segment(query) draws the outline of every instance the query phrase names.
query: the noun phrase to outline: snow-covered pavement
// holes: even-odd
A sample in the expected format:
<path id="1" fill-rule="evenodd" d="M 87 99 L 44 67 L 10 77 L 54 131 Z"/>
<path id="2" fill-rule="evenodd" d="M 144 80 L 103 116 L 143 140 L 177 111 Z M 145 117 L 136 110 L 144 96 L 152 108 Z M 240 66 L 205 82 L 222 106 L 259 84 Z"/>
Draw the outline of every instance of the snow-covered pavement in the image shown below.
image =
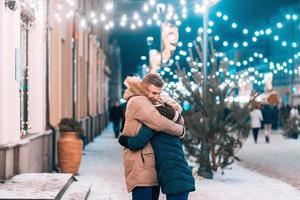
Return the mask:
<path id="1" fill-rule="evenodd" d="M 239 153 L 238 152 L 238 157 L 242 160 L 242 164 L 251 169 L 253 169 L 265 175 L 273 177 L 284 181 L 292 185 L 300 190 L 300 139 L 296 140 L 292 139 L 285 139 L 282 135 L 282 130 L 274 131 L 270 138 L 270 144 L 265 144 L 264 139 L 263 130 L 260 131 L 260 136 L 258 140 L 258 144 L 255 144 L 251 134 L 250 136 Z"/>
<path id="2" fill-rule="evenodd" d="M 114 137 L 113 131 L 111 126 L 103 131 L 100 137 L 95 138 L 94 142 L 86 146 L 80 169 L 78 178 L 80 182 L 92 182 L 91 192 L 88 199 L 91 200 L 125 200 L 130 199 L 130 195 L 127 193 L 125 184 L 123 163 L 121 154 L 122 152 L 122 148 Z"/>
<path id="3" fill-rule="evenodd" d="M 215 174 L 214 180 L 197 180 L 197 191 L 191 194 L 191 200 L 300 200 L 300 191 L 296 189 L 284 182 L 264 176 L 234 164 L 231 170 L 226 170 L 224 176 L 219 173 Z"/>
<path id="4" fill-rule="evenodd" d="M 300 191 L 296 189 L 287 183 L 258 174 L 235 164 L 233 165 L 231 170 L 226 170 L 224 175 L 217 173 L 214 180 L 206 180 L 196 177 L 196 192 L 191 193 L 190 198 L 192 200 L 277 200 L 300 200 Z M 109 127 L 103 132 L 101 136 L 95 139 L 93 143 L 89 144 L 86 148 L 84 156 L 81 165 L 78 178 L 81 183 L 85 183 L 92 182 L 92 189 L 88 200 L 129 200 L 131 196 L 126 192 L 124 177 L 124 171 L 121 154 L 121 149 L 113 135 L 112 129 Z M 166 199 L 162 195 L 160 199 Z"/>

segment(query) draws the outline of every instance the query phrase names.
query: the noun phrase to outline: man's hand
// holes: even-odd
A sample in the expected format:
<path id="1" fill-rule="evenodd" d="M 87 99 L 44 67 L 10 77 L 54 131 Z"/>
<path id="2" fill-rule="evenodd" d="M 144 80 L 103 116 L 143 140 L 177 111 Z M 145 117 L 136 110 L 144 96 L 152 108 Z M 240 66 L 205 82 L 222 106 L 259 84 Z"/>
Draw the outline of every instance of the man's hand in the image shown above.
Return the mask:
<path id="1" fill-rule="evenodd" d="M 118 140 L 118 141 L 120 145 L 125 147 L 128 148 L 128 141 L 129 137 L 122 135 L 121 135 Z"/>

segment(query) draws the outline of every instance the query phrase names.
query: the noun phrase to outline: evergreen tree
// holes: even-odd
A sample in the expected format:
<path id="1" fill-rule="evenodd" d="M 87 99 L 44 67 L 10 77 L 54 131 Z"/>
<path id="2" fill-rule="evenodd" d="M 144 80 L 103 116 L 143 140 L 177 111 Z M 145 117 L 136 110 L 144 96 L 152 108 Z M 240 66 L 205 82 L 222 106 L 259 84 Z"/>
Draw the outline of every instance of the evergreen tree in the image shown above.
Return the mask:
<path id="1" fill-rule="evenodd" d="M 293 116 L 289 118 L 285 121 L 283 129 L 284 129 L 284 135 L 286 138 L 290 138 L 297 139 L 299 134 L 300 134 L 299 126 L 300 124 L 300 120 L 298 116 Z"/>
<path id="2" fill-rule="evenodd" d="M 250 129 L 249 116 L 249 111 L 254 105 L 257 94 L 252 92 L 250 101 L 244 105 L 231 101 L 234 95 L 237 83 L 234 78 L 229 82 L 230 77 L 228 73 L 228 63 L 222 59 L 217 57 L 217 54 L 211 43 L 210 61 L 210 69 L 208 73 L 207 90 L 203 89 L 203 74 L 199 64 L 201 60 L 202 53 L 199 45 L 194 41 L 194 50 L 190 49 L 190 54 L 191 60 L 188 64 L 193 76 L 187 76 L 184 68 L 181 68 L 177 62 L 179 82 L 176 91 L 177 96 L 181 102 L 187 102 L 191 108 L 183 113 L 188 131 L 184 141 L 188 156 L 194 156 L 198 165 L 198 174 L 205 178 L 212 178 L 212 170 L 216 172 L 219 168 L 223 169 L 234 162 L 236 153 L 242 146 L 244 140 L 248 137 Z M 195 53 L 199 58 L 194 58 Z"/>

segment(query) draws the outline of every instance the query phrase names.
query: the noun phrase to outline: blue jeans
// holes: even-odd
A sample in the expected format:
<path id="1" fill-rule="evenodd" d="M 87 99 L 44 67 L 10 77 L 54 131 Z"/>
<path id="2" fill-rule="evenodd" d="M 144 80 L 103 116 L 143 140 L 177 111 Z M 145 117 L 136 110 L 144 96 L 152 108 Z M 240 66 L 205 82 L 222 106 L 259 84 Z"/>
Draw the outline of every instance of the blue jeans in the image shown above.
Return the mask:
<path id="1" fill-rule="evenodd" d="M 156 186 L 152 187 L 135 187 L 132 192 L 132 200 L 158 200 L 159 198 L 160 188 L 159 186 Z"/>
<path id="2" fill-rule="evenodd" d="M 184 193 L 174 194 L 169 194 L 165 195 L 167 196 L 167 200 L 188 200 L 188 198 L 189 192 L 182 192 Z"/>

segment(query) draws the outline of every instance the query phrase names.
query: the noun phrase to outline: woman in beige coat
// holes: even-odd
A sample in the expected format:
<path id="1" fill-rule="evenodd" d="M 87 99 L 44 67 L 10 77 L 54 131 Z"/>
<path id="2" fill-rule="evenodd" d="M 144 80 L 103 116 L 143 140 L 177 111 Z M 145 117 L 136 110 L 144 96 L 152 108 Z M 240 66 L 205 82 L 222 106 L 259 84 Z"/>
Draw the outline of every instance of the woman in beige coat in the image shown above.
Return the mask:
<path id="1" fill-rule="evenodd" d="M 143 124 L 156 131 L 163 132 L 181 137 L 184 135 L 185 131 L 184 127 L 162 116 L 155 108 L 154 104 L 160 101 L 166 101 L 175 108 L 175 110 L 181 107 L 173 100 L 160 95 L 163 86 L 163 82 L 159 76 L 155 74 L 149 74 L 142 81 L 134 77 L 130 77 L 125 80 L 125 83 L 128 89 L 124 92 L 124 97 L 127 101 L 127 104 L 125 116 L 125 123 L 123 133 L 130 137 L 136 135 Z M 128 192 L 132 192 L 133 200 L 137 200 L 158 199 L 159 192 L 158 183 L 155 162 L 154 153 L 150 143 L 148 143 L 142 150 L 136 151 L 132 151 L 126 148 L 124 148 L 123 154 L 126 184 Z"/>

